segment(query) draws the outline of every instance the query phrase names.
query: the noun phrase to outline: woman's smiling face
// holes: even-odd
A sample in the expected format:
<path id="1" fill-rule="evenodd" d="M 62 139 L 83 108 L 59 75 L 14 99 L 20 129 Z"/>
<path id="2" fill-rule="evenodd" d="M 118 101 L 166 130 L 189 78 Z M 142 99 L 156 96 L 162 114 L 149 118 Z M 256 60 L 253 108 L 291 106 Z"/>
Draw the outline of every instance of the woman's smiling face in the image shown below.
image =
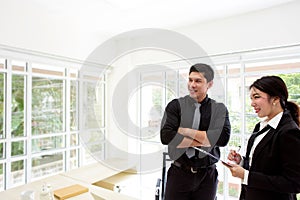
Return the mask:
<path id="1" fill-rule="evenodd" d="M 278 98 L 270 97 L 267 93 L 263 92 L 258 89 L 254 87 L 253 86 L 250 90 L 250 93 L 251 105 L 254 109 L 258 116 L 258 117 L 263 118 L 261 117 L 266 117 L 269 119 L 273 118 L 277 113 L 278 115 L 278 109 L 276 109 L 279 103 Z"/>

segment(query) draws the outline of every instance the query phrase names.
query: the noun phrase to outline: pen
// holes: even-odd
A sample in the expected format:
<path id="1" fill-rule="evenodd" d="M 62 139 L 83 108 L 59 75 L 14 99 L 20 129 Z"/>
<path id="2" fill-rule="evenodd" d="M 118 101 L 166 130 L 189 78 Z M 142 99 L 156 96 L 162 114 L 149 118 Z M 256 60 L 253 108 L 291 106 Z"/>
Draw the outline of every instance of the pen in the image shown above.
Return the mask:
<path id="1" fill-rule="evenodd" d="M 239 145 L 237 150 L 235 151 L 236 153 L 237 154 L 233 157 L 236 157 L 238 152 L 240 151 L 241 147 L 241 145 Z"/>

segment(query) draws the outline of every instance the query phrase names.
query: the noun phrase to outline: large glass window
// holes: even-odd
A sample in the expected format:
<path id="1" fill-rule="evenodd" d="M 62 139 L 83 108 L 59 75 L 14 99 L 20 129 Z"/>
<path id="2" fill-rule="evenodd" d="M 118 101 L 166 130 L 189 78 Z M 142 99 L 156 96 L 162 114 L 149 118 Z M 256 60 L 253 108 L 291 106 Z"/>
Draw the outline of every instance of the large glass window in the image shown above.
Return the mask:
<path id="1" fill-rule="evenodd" d="M 25 103 L 24 99 L 25 99 L 24 91 L 24 87 L 25 79 L 24 75 L 12 75 L 12 90 L 11 109 L 11 113 L 12 117 L 11 122 L 11 136 L 14 137 L 20 137 L 25 136 L 26 133 L 24 127 L 25 129 L 25 122 L 24 109 Z"/>
<path id="2" fill-rule="evenodd" d="M 78 81 L 75 80 L 71 80 L 70 92 L 70 129 L 71 131 L 75 131 L 78 130 Z"/>
<path id="3" fill-rule="evenodd" d="M 66 147 L 65 122 L 65 84 L 66 82 L 64 78 L 63 68 L 59 69 L 36 64 L 33 67 L 32 71 L 36 72 L 32 78 L 32 84 L 31 82 L 32 89 L 31 106 L 32 110 L 31 121 L 31 131 L 32 135 L 31 146 L 31 151 L 33 158 L 31 163 L 32 173 L 32 178 L 36 178 L 51 174 L 60 172 L 64 170 L 64 154 L 61 152 L 57 152 L 58 150 L 62 151 Z M 54 70 L 47 70 L 52 69 Z"/>
<path id="4" fill-rule="evenodd" d="M 11 162 L 11 172 L 10 177 L 8 177 L 11 181 L 13 185 L 17 185 L 24 184 L 25 182 L 25 161 L 23 160 L 17 160 L 19 161 L 15 161 Z"/>
<path id="5" fill-rule="evenodd" d="M 44 177 L 48 175 L 55 174 L 64 171 L 63 164 L 64 161 L 62 152 L 58 153 L 50 153 L 44 154 L 41 156 L 35 156 L 33 157 L 31 165 L 32 165 L 32 179 L 35 179 L 40 177 Z"/>
<path id="6" fill-rule="evenodd" d="M 159 128 L 163 113 L 162 106 L 164 103 L 165 90 L 164 85 L 164 80 L 165 74 L 162 72 L 158 73 L 154 73 L 144 74 L 142 78 L 145 82 L 141 88 L 140 92 L 141 100 L 141 140 L 152 140 L 157 141 L 159 137 Z M 149 84 L 147 80 L 156 80 L 155 84 Z"/>
<path id="7" fill-rule="evenodd" d="M 85 152 L 79 137 L 80 129 L 80 123 L 79 107 L 80 101 L 85 101 L 85 105 L 92 106 L 89 110 L 94 109 L 97 119 L 89 115 L 85 122 L 91 135 L 90 141 L 94 142 L 93 151 L 99 152 L 103 155 L 104 150 L 103 145 L 98 141 L 100 135 L 103 142 L 105 135 L 105 117 L 104 92 L 105 84 L 104 75 L 99 74 L 101 81 L 97 89 L 89 87 L 86 81 L 78 79 L 79 69 L 78 63 L 75 67 L 65 67 L 55 64 L 45 64 L 50 59 L 45 59 L 45 62 L 41 63 L 28 60 L 16 60 L 8 58 L 6 59 L 0 59 L 0 190 L 8 189 L 20 185 L 51 175 L 79 167 L 80 165 L 87 164 L 81 160 L 91 154 L 89 151 Z M 79 88 L 82 82 L 87 92 L 85 95 L 88 101 L 79 98 Z M 95 162 L 91 156 L 89 162 Z M 38 60 L 44 60 L 40 56 Z M 65 62 L 59 61 L 60 64 Z M 70 65 L 69 61 L 66 66 Z M 95 124 L 100 125 L 96 127 Z"/>
<path id="8" fill-rule="evenodd" d="M 4 180 L 5 182 L 4 175 L 4 155 L 5 146 L 4 137 L 5 137 L 4 132 L 5 129 L 4 124 L 5 104 L 5 90 L 4 92 L 5 86 L 5 76 L 4 72 L 3 72 L 5 68 L 5 60 L 0 58 L 0 190 L 3 190 L 4 188 Z M 1 71 L 2 69 L 3 71 Z"/>
<path id="9" fill-rule="evenodd" d="M 4 126 L 4 119 L 5 109 L 4 111 L 5 107 L 5 95 L 4 97 L 5 93 L 4 89 L 5 87 L 4 88 L 5 80 L 5 74 L 0 72 L 0 139 L 1 139 L 5 137 Z"/>
<path id="10" fill-rule="evenodd" d="M 94 159 L 99 160 L 104 159 L 105 137 L 105 119 L 104 112 L 105 98 L 103 94 L 105 90 L 104 77 L 100 78 L 90 74 L 85 74 L 82 78 L 80 90 L 80 108 L 82 111 L 80 125 L 80 137 L 81 141 L 84 145 L 86 147 L 87 153 L 84 158 L 84 162 L 89 163 Z"/>
<path id="11" fill-rule="evenodd" d="M 2 163 L 0 163 L 0 189 L 3 190 L 4 188 L 4 180 L 5 182 L 4 178 L 3 173 L 4 175 L 4 164 Z M 1 143 L 0 146 L 1 148 Z"/>
<path id="12" fill-rule="evenodd" d="M 241 153 L 244 154 L 246 149 L 248 139 L 255 125 L 259 120 L 250 104 L 249 91 L 249 86 L 258 78 L 265 75 L 278 75 L 285 81 L 289 91 L 289 99 L 300 105 L 300 47 L 289 49 L 286 54 L 286 49 L 277 49 L 265 51 L 255 51 L 248 53 L 239 53 L 235 55 L 228 55 L 212 57 L 217 77 L 223 87 L 221 93 L 209 93 L 210 97 L 225 103 L 228 109 L 232 128 L 231 137 L 229 143 L 225 148 L 221 148 L 223 159 L 227 156 L 229 149 L 237 148 L 241 146 Z M 151 110 L 157 103 L 163 111 L 165 107 L 172 99 L 183 96 L 188 94 L 187 87 L 187 77 L 189 66 L 185 65 L 174 70 L 161 71 L 145 70 L 141 73 L 141 106 L 139 114 L 141 119 L 140 123 L 140 127 L 149 126 L 150 115 L 146 112 Z M 220 164 L 217 164 L 219 174 L 218 199 L 238 199 L 240 191 L 240 180 L 231 176 L 230 172 Z M 145 138 L 142 149 L 143 151 L 148 146 L 153 149 L 154 145 L 156 149 L 163 148 L 158 137 L 154 139 Z M 152 85 L 143 86 L 145 82 L 150 82 L 159 83 L 159 86 L 154 84 Z M 148 187 L 149 179 L 143 186 Z M 152 181 L 154 183 L 157 177 L 156 175 Z M 167 92 L 170 87 L 172 92 Z M 215 83 L 213 87 L 217 87 Z M 292 55 L 289 54 L 293 51 Z"/>
<path id="13" fill-rule="evenodd" d="M 64 122 L 63 118 L 64 114 L 63 110 L 64 100 L 63 102 L 64 81 L 62 80 L 49 78 L 33 77 L 32 80 L 32 135 L 38 135 L 63 132 L 64 130 Z"/>

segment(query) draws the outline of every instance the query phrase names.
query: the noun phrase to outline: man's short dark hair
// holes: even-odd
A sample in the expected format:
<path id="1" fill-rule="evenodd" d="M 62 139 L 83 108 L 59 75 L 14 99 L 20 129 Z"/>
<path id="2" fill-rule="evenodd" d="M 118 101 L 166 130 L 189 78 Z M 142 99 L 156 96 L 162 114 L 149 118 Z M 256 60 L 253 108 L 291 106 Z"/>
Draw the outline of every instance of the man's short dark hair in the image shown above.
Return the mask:
<path id="1" fill-rule="evenodd" d="M 206 64 L 201 63 L 197 63 L 190 67 L 189 75 L 192 72 L 197 72 L 202 73 L 207 80 L 207 82 L 209 82 L 214 79 L 214 72 L 211 66 Z"/>

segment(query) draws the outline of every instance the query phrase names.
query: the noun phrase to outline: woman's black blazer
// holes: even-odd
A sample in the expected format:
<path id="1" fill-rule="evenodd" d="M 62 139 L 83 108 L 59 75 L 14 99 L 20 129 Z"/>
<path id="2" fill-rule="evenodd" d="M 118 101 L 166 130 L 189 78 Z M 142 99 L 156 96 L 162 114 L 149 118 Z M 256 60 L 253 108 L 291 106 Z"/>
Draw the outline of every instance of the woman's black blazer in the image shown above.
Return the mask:
<path id="1" fill-rule="evenodd" d="M 253 200 L 296 200 L 296 193 L 300 193 L 300 132 L 299 128 L 292 118 L 288 111 L 285 111 L 276 129 L 271 129 L 265 136 L 257 146 L 254 152 L 252 160 L 252 165 L 250 166 L 247 186 L 243 186 L 240 199 Z M 251 147 L 247 147 L 247 151 L 250 151 Z"/>

